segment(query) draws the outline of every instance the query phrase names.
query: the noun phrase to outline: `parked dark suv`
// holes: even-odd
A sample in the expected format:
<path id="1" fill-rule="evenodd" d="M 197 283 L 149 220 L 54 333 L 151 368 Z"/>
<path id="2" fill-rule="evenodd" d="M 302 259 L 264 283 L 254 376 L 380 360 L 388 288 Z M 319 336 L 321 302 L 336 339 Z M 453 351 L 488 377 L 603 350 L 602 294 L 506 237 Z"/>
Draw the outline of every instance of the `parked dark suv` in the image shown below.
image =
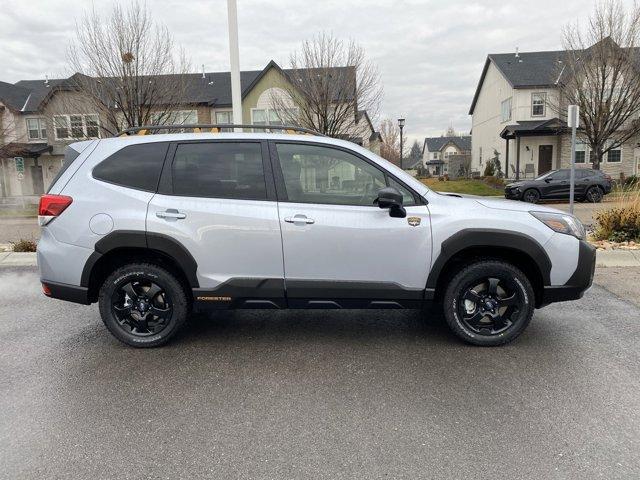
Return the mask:
<path id="1" fill-rule="evenodd" d="M 532 203 L 536 203 L 541 200 L 554 199 L 568 199 L 570 192 L 570 169 L 560 169 L 547 172 L 532 180 L 523 180 L 505 185 L 505 198 L 510 199 L 521 200 Z M 604 195 L 611 191 L 611 177 L 598 170 L 580 168 L 575 170 L 575 197 L 577 201 L 601 202 Z"/>

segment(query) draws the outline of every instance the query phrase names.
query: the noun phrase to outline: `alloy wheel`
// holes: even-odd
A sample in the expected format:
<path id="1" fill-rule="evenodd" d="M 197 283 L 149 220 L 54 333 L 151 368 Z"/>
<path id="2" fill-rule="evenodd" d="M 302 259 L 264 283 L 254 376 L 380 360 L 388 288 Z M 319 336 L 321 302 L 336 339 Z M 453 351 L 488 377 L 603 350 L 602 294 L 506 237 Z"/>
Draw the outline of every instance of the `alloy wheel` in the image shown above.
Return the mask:
<path id="1" fill-rule="evenodd" d="M 525 192 L 524 196 L 524 200 L 529 203 L 536 203 L 539 199 L 540 196 L 536 190 L 529 190 Z"/>
<path id="2" fill-rule="evenodd" d="M 173 310 L 170 298 L 162 286 L 149 279 L 141 277 L 134 279 L 127 279 L 117 286 L 112 295 L 112 311 L 119 325 L 125 332 L 137 336 L 147 336 L 154 335 L 162 331 L 169 323 Z"/>
<path id="3" fill-rule="evenodd" d="M 517 320 L 521 309 L 522 299 L 514 281 L 495 277 L 488 277 L 470 282 L 461 291 L 458 304 L 459 317 L 467 328 L 479 335 L 491 336 L 500 334 L 510 328 Z"/>
<path id="4" fill-rule="evenodd" d="M 590 202 L 594 203 L 598 203 L 602 198 L 602 193 L 600 189 L 596 187 L 597 188 L 591 188 L 587 193 L 587 197 Z"/>

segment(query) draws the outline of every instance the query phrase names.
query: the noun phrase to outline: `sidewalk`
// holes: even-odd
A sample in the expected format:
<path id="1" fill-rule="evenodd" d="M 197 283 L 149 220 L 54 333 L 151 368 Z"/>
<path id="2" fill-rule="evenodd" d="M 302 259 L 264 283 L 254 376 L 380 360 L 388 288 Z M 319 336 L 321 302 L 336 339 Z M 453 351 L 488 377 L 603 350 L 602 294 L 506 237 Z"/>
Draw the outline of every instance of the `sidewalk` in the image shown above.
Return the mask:
<path id="1" fill-rule="evenodd" d="M 640 267 L 640 250 L 597 250 L 596 267 Z M 0 252 L 0 267 L 31 266 L 36 266 L 36 253 L 28 253 Z"/>

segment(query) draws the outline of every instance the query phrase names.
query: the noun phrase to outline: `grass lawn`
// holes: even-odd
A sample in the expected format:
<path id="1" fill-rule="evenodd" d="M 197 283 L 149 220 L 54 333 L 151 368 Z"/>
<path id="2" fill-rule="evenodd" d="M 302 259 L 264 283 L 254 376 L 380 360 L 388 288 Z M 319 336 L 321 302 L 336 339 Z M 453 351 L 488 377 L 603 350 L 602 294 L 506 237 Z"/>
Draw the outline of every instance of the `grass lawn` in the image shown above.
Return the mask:
<path id="1" fill-rule="evenodd" d="M 436 178 L 424 178 L 419 180 L 431 189 L 435 191 L 485 196 L 504 196 L 504 190 L 495 188 L 492 187 L 481 180 L 469 179 L 465 179 L 445 181 L 440 181 Z"/>
<path id="2" fill-rule="evenodd" d="M 29 205 L 24 208 L 17 207 L 5 208 L 0 209 L 0 217 L 34 217 L 38 215 L 38 205 Z"/>

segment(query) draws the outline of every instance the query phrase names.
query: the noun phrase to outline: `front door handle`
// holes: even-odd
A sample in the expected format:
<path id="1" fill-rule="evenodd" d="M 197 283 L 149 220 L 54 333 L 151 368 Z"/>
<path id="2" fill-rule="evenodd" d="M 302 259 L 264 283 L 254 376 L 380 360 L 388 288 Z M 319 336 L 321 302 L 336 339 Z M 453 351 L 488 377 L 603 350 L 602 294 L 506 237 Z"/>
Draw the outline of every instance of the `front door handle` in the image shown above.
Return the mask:
<path id="1" fill-rule="evenodd" d="M 294 215 L 296 216 L 290 217 L 285 217 L 285 222 L 289 223 L 300 224 L 314 224 L 316 220 L 306 217 L 306 215 L 298 214 Z"/>
<path id="2" fill-rule="evenodd" d="M 159 218 L 166 219 L 185 219 L 187 214 L 183 213 L 182 213 L 175 209 L 168 209 L 164 211 L 160 211 L 156 212 L 156 216 Z"/>

